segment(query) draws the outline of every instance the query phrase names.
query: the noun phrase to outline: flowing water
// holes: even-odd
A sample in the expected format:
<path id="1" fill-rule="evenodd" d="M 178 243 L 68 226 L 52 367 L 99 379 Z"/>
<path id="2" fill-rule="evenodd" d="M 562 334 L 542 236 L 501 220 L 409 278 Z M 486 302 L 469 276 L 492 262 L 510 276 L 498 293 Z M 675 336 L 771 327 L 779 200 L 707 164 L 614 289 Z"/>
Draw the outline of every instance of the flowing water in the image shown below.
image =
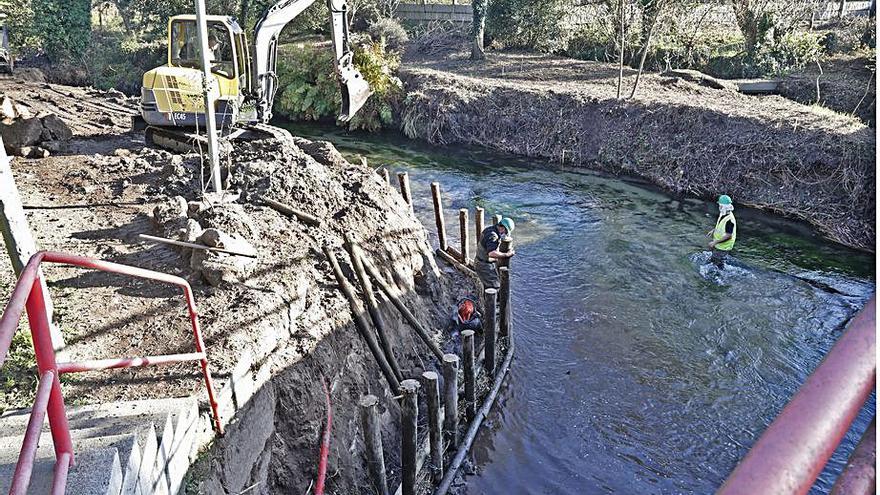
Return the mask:
<path id="1" fill-rule="evenodd" d="M 487 216 L 501 212 L 517 220 L 512 277 L 516 358 L 498 401 L 474 447 L 472 464 L 461 491 L 470 494 L 712 493 L 840 336 L 844 325 L 874 292 L 874 257 L 823 241 L 803 226 L 742 208 L 737 210 L 738 238 L 732 265 L 722 272 L 708 267 L 704 233 L 713 227 L 717 212 L 714 204 L 692 199 L 677 199 L 635 181 L 560 169 L 482 150 L 434 148 L 393 136 L 348 135 L 332 128 L 295 126 L 298 135 L 329 140 L 350 157 L 360 153 L 371 165 L 409 171 L 417 215 L 434 231 L 429 184 L 438 180 L 442 185 L 451 245 L 457 245 L 457 208 L 484 206 Z M 812 491 L 825 494 L 875 412 L 873 395 Z"/>

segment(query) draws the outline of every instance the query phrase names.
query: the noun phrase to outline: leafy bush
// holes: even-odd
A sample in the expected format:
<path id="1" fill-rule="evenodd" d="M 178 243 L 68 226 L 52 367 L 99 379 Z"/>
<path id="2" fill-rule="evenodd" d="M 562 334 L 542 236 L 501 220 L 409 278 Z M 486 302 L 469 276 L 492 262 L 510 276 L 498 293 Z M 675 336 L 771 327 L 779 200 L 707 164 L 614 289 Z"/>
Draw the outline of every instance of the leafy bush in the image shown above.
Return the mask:
<path id="1" fill-rule="evenodd" d="M 336 117 L 341 105 L 341 96 L 334 68 L 332 51 L 326 46 L 303 45 L 282 47 L 278 63 L 280 91 L 275 103 L 275 108 L 278 113 L 292 119 L 307 120 L 318 120 Z M 395 54 L 386 52 L 383 42 L 368 40 L 355 44 L 353 60 L 374 92 L 364 106 L 346 126 L 351 130 L 361 129 L 373 132 L 394 124 L 393 111 L 402 94 L 402 84 L 394 74 L 399 64 L 399 57 Z"/>
<path id="2" fill-rule="evenodd" d="M 788 72 L 801 69 L 816 61 L 822 53 L 823 49 L 821 44 L 822 36 L 815 33 L 798 33 L 790 32 L 784 34 L 777 39 L 769 40 L 765 43 L 759 44 L 754 57 L 745 61 L 744 76 L 749 77 L 757 76 L 782 75 Z"/>
<path id="3" fill-rule="evenodd" d="M 409 35 L 397 19 L 383 17 L 376 20 L 369 25 L 368 33 L 373 40 L 384 42 L 386 48 L 392 52 L 401 52 L 409 41 Z"/>
<path id="4" fill-rule="evenodd" d="M 486 21 L 487 33 L 487 41 L 508 48 L 521 48 L 552 52 L 563 50 L 567 38 L 565 24 L 561 21 L 565 19 L 566 6 L 570 3 L 560 0 L 496 0 L 490 3 Z"/>
<path id="5" fill-rule="evenodd" d="M 43 50 L 52 62 L 68 59 L 78 59 L 84 54 L 89 44 L 91 36 L 91 0 L 32 0 L 32 10 L 40 14 L 33 17 L 34 26 L 42 41 Z"/>

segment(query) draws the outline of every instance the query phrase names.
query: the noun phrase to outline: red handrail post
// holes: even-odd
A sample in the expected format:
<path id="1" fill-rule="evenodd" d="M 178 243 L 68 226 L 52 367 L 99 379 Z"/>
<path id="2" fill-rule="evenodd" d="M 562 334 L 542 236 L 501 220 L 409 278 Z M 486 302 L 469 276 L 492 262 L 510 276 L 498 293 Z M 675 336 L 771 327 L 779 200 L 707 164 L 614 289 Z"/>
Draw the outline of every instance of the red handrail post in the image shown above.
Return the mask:
<path id="1" fill-rule="evenodd" d="M 53 376 L 53 382 L 49 399 L 47 414 L 53 439 L 56 458 L 60 458 L 61 454 L 68 453 L 73 454 L 73 448 L 68 425 L 54 351 L 52 343 L 42 284 L 38 283 L 33 283 L 26 305 L 38 370 L 42 377 L 47 371 L 51 371 Z M 35 262 L 39 264 L 40 258 L 31 260 L 29 264 Z"/>

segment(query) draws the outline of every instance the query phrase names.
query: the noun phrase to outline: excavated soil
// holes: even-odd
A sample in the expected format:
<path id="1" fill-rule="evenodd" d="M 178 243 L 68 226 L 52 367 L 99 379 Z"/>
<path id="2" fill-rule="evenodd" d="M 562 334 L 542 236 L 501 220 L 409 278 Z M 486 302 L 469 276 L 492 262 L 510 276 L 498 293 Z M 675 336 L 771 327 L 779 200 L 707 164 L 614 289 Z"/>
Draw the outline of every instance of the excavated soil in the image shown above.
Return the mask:
<path id="1" fill-rule="evenodd" d="M 725 192 L 740 203 L 808 221 L 833 241 L 873 251 L 875 235 L 875 132 L 855 118 L 818 107 L 806 106 L 779 96 L 747 96 L 734 91 L 703 86 L 674 77 L 644 74 L 635 98 L 616 99 L 617 66 L 529 53 L 488 52 L 486 61 L 470 62 L 466 49 L 434 53 L 410 51 L 401 70 L 408 92 L 401 111 L 403 130 L 408 136 L 443 145 L 469 143 L 532 157 L 542 157 L 566 166 L 585 167 L 641 176 L 671 192 L 709 198 Z M 634 70 L 624 69 L 623 97 L 627 97 L 635 79 Z"/>
<path id="2" fill-rule="evenodd" d="M 43 160 L 13 158 L 14 174 L 39 248 L 64 251 L 178 275 L 192 284 L 217 390 L 224 386 L 242 355 L 252 356 L 255 368 L 271 369 L 272 378 L 255 397 L 248 428 L 269 427 L 258 458 L 236 457 L 237 442 L 251 434 L 240 427 L 206 456 L 188 488 L 205 493 L 237 493 L 252 485 L 261 493 L 305 493 L 315 476 L 318 440 L 325 413 L 322 379 L 331 385 L 334 419 L 328 490 L 333 493 L 366 493 L 356 401 L 367 392 L 381 397 L 386 442 L 397 442 L 392 394 L 352 322 L 351 312 L 321 249 L 332 245 L 349 279 L 357 285 L 342 245 L 343 233 L 356 238 L 372 262 L 425 327 L 436 330 L 435 339 L 443 345 L 442 328 L 457 298 L 477 292 L 474 282 L 435 260 L 425 231 L 401 196 L 368 167 L 347 162 L 330 144 L 299 139 L 285 145 L 273 139 L 240 143 L 223 170 L 227 185 L 241 194 L 234 203 L 212 206 L 199 202 L 205 181 L 203 165 L 197 154 L 178 155 L 146 146 L 141 135 L 127 133 L 130 102 L 85 89 L 8 80 L 0 82 L 0 91 L 27 105 L 54 110 L 74 131 L 74 137 L 62 150 Z M 156 283 L 59 266 L 47 266 L 46 273 L 69 359 L 91 359 L 194 351 L 183 299 L 176 289 Z M 67 375 L 62 386 L 68 404 L 161 397 L 206 396 L 195 363 L 149 368 Z M 381 303 L 398 361 L 408 378 L 435 366 L 432 354 L 384 298 Z M 206 229 L 217 229 L 229 245 L 256 250 L 256 259 L 185 250 L 139 240 L 140 233 L 194 240 Z M 264 205 L 262 198 L 278 200 L 322 219 L 321 228 L 308 225 Z M 5 388 L 1 408 L 29 406 L 33 381 Z M 13 278 L 8 264 L 0 270 L 0 289 L 9 295 Z"/>

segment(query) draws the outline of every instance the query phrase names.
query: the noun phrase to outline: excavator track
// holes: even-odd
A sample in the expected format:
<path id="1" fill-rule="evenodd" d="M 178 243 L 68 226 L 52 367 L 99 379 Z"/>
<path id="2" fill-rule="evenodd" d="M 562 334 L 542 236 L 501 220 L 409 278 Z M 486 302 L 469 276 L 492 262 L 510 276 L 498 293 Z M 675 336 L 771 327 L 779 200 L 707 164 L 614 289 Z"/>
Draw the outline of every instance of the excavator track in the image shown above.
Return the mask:
<path id="1" fill-rule="evenodd" d="M 207 138 L 204 134 L 200 134 L 183 129 L 148 126 L 145 130 L 145 139 L 147 143 L 162 148 L 181 153 L 199 152 L 207 149 Z M 260 139 L 271 138 L 286 146 L 295 146 L 295 140 L 291 133 L 285 129 L 268 124 L 260 123 L 248 124 L 245 129 L 238 129 L 220 137 L 221 153 L 229 153 L 232 149 L 232 142 L 237 139 Z"/>

